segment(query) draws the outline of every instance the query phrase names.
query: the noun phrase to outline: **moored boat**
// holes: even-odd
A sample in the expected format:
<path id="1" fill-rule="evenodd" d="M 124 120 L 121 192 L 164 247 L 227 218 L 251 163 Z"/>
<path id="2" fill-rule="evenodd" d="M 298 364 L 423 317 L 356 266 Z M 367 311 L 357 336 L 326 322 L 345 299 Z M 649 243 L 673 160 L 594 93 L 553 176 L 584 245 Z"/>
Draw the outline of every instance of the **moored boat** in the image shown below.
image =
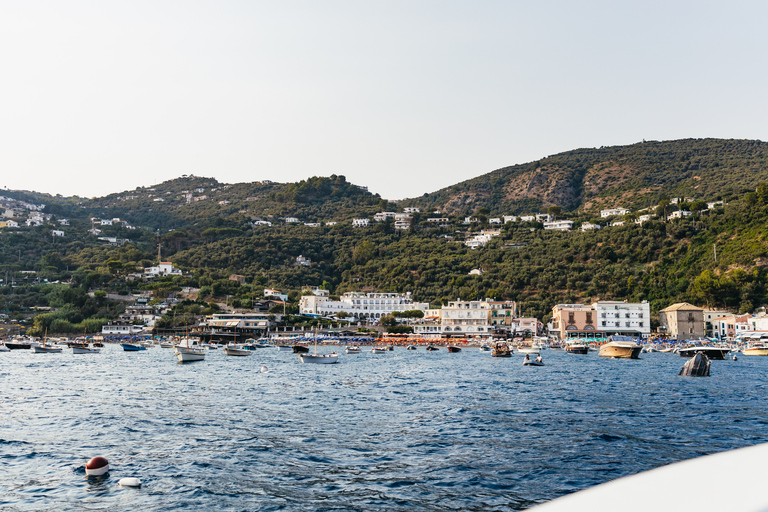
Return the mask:
<path id="1" fill-rule="evenodd" d="M 124 351 L 143 351 L 147 348 L 139 344 L 125 343 L 121 343 L 121 347 L 122 346 Z"/>
<path id="2" fill-rule="evenodd" d="M 448 352 L 453 353 L 460 352 L 462 348 L 455 346 L 452 345 L 447 347 Z"/>
<path id="3" fill-rule="evenodd" d="M 309 347 L 308 347 L 304 345 L 293 345 L 292 348 L 293 352 L 298 354 L 307 353 L 309 352 Z"/>
<path id="4" fill-rule="evenodd" d="M 609 342 L 604 344 L 600 347 L 598 355 L 602 357 L 615 358 L 638 359 L 643 347 L 633 339 L 627 336 L 613 336 Z"/>
<path id="5" fill-rule="evenodd" d="M 253 351 L 246 348 L 240 345 L 234 344 L 228 344 L 222 348 L 225 355 L 232 356 L 249 356 L 253 354 Z"/>
<path id="6" fill-rule="evenodd" d="M 438 351 L 439 349 L 439 348 L 433 345 L 428 345 L 426 348 L 427 351 Z"/>
<path id="7" fill-rule="evenodd" d="M 758 356 L 768 356 L 768 344 L 761 343 L 755 344 L 749 346 L 741 351 L 743 355 Z"/>
<path id="8" fill-rule="evenodd" d="M 417 350 L 417 349 L 416 345 L 409 345 L 407 348 L 407 350 Z"/>
<path id="9" fill-rule="evenodd" d="M 354 346 L 352 347 L 346 347 L 345 349 L 345 353 L 349 354 L 354 353 L 360 353 L 361 351 L 359 347 Z"/>
<path id="10" fill-rule="evenodd" d="M 724 347 L 705 345 L 699 345 L 679 349 L 679 353 L 681 357 L 690 358 L 700 352 L 707 356 L 711 360 L 724 360 L 730 350 L 728 347 Z"/>
<path id="11" fill-rule="evenodd" d="M 387 350 L 386 348 L 376 347 L 372 347 L 372 348 L 371 352 L 375 354 L 384 354 L 388 351 Z"/>
<path id="12" fill-rule="evenodd" d="M 302 363 L 321 364 L 333 364 L 338 362 L 338 354 L 334 353 L 329 354 L 313 354 L 315 355 L 307 354 L 299 354 L 298 356 Z"/>
<path id="13" fill-rule="evenodd" d="M 588 354 L 589 350 L 589 346 L 583 341 L 576 339 L 567 339 L 564 346 L 564 350 L 566 353 L 577 354 Z"/>
<path id="14" fill-rule="evenodd" d="M 506 342 L 498 342 L 495 346 L 492 351 L 492 357 L 511 357 L 512 351 Z"/>

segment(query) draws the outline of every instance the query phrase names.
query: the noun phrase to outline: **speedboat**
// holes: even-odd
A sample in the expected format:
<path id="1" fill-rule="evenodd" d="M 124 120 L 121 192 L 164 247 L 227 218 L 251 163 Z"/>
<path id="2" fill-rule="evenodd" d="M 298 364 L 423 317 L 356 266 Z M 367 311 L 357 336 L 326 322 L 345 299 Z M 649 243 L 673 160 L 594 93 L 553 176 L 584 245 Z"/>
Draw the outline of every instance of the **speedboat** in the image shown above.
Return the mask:
<path id="1" fill-rule="evenodd" d="M 407 348 L 407 350 L 417 350 L 417 349 L 416 345 L 409 345 Z"/>
<path id="2" fill-rule="evenodd" d="M 742 355 L 759 356 L 768 356 L 768 344 L 762 343 L 757 343 L 759 344 L 754 344 L 742 350 Z"/>
<path id="3" fill-rule="evenodd" d="M 448 352 L 454 353 L 462 351 L 461 350 L 461 348 L 456 346 L 448 346 L 447 348 Z"/>
<path id="4" fill-rule="evenodd" d="M 707 356 L 711 360 L 724 360 L 730 349 L 727 347 L 722 347 L 706 345 L 698 345 L 685 348 L 680 348 L 679 353 L 681 357 L 690 358 L 700 352 Z"/>
<path id="5" fill-rule="evenodd" d="M 428 345 L 426 348 L 427 351 L 438 351 L 439 349 L 439 348 L 433 345 Z"/>
<path id="6" fill-rule="evenodd" d="M 484 344 L 479 347 L 480 352 L 481 351 L 485 351 L 483 352 L 491 351 L 491 347 L 489 345 L 485 344 Z"/>
<path id="7" fill-rule="evenodd" d="M 598 355 L 602 357 L 615 358 L 619 358 L 638 359 L 643 347 L 633 339 L 627 336 L 613 336 L 609 342 L 602 345 L 600 348 Z"/>
<path id="8" fill-rule="evenodd" d="M 349 354 L 354 353 L 360 353 L 361 351 L 359 347 L 354 346 L 352 347 L 346 347 L 345 349 L 345 353 Z"/>
<path id="9" fill-rule="evenodd" d="M 589 346 L 584 342 L 580 340 L 572 339 L 568 341 L 567 339 L 563 350 L 567 353 L 576 354 L 588 354 L 589 350 Z"/>

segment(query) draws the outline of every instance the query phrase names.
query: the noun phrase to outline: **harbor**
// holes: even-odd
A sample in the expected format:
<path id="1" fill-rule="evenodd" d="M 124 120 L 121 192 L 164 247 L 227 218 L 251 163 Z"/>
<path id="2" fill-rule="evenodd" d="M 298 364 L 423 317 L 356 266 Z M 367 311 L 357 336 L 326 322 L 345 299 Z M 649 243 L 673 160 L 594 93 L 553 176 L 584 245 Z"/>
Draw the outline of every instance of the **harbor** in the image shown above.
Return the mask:
<path id="1" fill-rule="evenodd" d="M 62 511 L 85 505 L 93 510 L 243 509 L 468 510 L 519 510 L 626 475 L 702 455 L 759 443 L 767 409 L 757 377 L 768 369 L 767 357 L 742 357 L 712 362 L 711 378 L 693 379 L 677 376 L 684 359 L 674 353 L 643 352 L 637 360 L 601 358 L 595 350 L 579 356 L 559 349 L 543 349 L 544 367 L 522 366 L 524 354 L 514 351 L 511 358 L 496 358 L 474 346 L 457 353 L 399 347 L 376 354 L 369 349 L 346 355 L 336 344 L 319 345 L 318 353 L 340 352 L 338 364 L 320 366 L 301 364 L 296 355 L 273 346 L 256 349 L 250 358 L 229 357 L 220 350 L 209 350 L 203 362 L 178 363 L 172 349 L 153 346 L 140 352 L 125 352 L 120 344 L 106 343 L 99 354 L 36 354 L 29 350 L 14 350 L 0 356 L 1 388 L 7 418 L 0 430 L 6 470 L 0 478 L 3 508 L 29 510 L 54 506 Z M 96 454 L 109 458 L 111 470 L 107 477 L 86 477 L 83 464 Z M 123 489 L 115 483 L 124 477 L 140 478 L 141 490 Z"/>

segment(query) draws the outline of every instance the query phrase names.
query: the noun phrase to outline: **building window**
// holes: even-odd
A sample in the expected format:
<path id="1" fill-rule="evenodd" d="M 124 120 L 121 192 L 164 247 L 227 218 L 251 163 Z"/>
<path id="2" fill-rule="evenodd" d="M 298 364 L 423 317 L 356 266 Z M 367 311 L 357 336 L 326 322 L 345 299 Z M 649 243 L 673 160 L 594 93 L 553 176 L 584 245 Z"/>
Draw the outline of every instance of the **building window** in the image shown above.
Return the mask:
<path id="1" fill-rule="evenodd" d="M 587 312 L 586 315 L 586 323 L 588 324 L 592 324 L 592 312 Z"/>
<path id="2" fill-rule="evenodd" d="M 573 312 L 569 312 L 569 316 L 568 321 L 569 324 L 573 324 L 575 323 L 574 314 Z"/>

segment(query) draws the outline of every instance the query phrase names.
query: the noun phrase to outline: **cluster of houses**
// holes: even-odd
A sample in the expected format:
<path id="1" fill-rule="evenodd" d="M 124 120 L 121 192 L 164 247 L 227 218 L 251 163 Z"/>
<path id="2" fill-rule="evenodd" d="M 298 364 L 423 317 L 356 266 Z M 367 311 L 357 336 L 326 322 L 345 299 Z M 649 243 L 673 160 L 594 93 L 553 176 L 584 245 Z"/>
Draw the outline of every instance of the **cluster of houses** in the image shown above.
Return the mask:
<path id="1" fill-rule="evenodd" d="M 21 224 L 30 227 L 40 226 L 51 220 L 51 216 L 42 212 L 45 208 L 45 204 L 35 204 L 26 202 L 3 196 L 0 196 L 0 208 L 3 212 L 0 215 L 0 229 L 5 228 L 18 228 Z"/>
<path id="2" fill-rule="evenodd" d="M 552 317 L 547 327 L 549 334 L 563 340 L 569 338 L 599 338 L 615 334 L 646 338 L 651 336 L 650 308 L 648 302 L 634 303 L 623 301 L 598 301 L 590 305 L 582 304 L 557 304 L 552 311 Z M 734 338 L 751 332 L 768 332 L 768 316 L 765 312 L 749 315 L 739 315 L 723 310 L 703 308 L 686 303 L 675 303 L 659 311 L 658 335 L 669 339 L 686 340 L 707 338 Z"/>

